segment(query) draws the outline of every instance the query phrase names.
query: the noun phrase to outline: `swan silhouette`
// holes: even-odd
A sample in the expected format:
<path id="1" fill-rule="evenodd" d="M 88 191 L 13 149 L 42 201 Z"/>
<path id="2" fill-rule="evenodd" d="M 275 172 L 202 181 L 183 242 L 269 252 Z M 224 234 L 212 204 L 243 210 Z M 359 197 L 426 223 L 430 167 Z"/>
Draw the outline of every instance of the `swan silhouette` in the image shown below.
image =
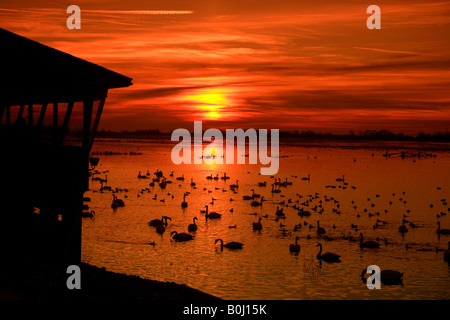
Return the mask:
<path id="1" fill-rule="evenodd" d="M 255 200 L 251 202 L 251 206 L 262 206 L 262 204 L 264 197 L 261 197 L 261 198 L 260 202 L 259 202 Z"/>
<path id="2" fill-rule="evenodd" d="M 197 226 L 195 222 L 197 219 L 198 221 L 197 217 L 194 217 L 193 219 L 193 223 L 188 226 L 188 231 L 193 232 L 197 230 Z"/>
<path id="3" fill-rule="evenodd" d="M 276 213 L 275 213 L 277 217 L 285 217 L 285 215 L 283 211 L 283 208 L 279 209 L 278 205 L 277 208 Z"/>
<path id="4" fill-rule="evenodd" d="M 437 223 L 438 227 L 437 231 L 437 234 L 441 234 L 448 235 L 450 234 L 450 229 L 441 229 L 439 220 Z"/>
<path id="5" fill-rule="evenodd" d="M 289 251 L 292 252 L 296 253 L 300 252 L 300 245 L 297 243 L 299 238 L 298 235 L 295 239 L 295 244 L 290 244 Z"/>
<path id="6" fill-rule="evenodd" d="M 261 216 L 258 221 L 259 222 L 253 222 L 252 226 L 253 228 L 253 230 L 260 230 L 262 229 L 261 218 Z"/>
<path id="7" fill-rule="evenodd" d="M 271 192 L 274 193 L 281 193 L 281 190 L 279 189 L 274 189 L 274 184 L 272 184 L 272 188 Z"/>
<path id="8" fill-rule="evenodd" d="M 181 207 L 184 208 L 185 208 L 189 205 L 188 204 L 185 199 L 186 197 L 186 193 L 184 193 L 183 198 L 183 202 L 181 203 Z"/>
<path id="9" fill-rule="evenodd" d="M 117 198 L 116 195 L 113 195 L 113 199 L 111 207 L 112 206 L 114 208 L 120 207 L 124 207 L 125 205 L 124 201 L 120 199 Z"/>
<path id="10" fill-rule="evenodd" d="M 171 238 L 178 242 L 189 241 L 189 240 L 193 240 L 195 238 L 191 235 L 186 233 L 177 233 L 177 231 L 172 231 L 171 234 Z"/>
<path id="11" fill-rule="evenodd" d="M 404 225 L 405 221 L 405 219 L 402 219 L 402 224 L 399 228 L 399 232 L 404 233 L 408 232 L 408 230 L 406 226 Z"/>
<path id="12" fill-rule="evenodd" d="M 83 218 L 91 218 L 91 219 L 95 218 L 95 211 L 91 210 L 90 212 L 82 212 L 82 214 L 81 214 Z"/>
<path id="13" fill-rule="evenodd" d="M 403 275 L 404 273 L 393 270 L 382 270 L 380 273 L 380 279 L 383 285 L 396 285 L 403 284 Z M 362 281 L 367 284 L 367 278 L 368 276 L 366 272 L 368 270 L 364 269 L 361 274 Z"/>
<path id="14" fill-rule="evenodd" d="M 238 185 L 239 180 L 236 180 L 236 184 L 234 184 L 230 185 L 230 189 L 234 190 L 235 189 L 239 188 L 239 183 Z"/>
<path id="15" fill-rule="evenodd" d="M 338 263 L 341 262 L 340 259 L 340 255 L 338 255 L 334 253 L 327 252 L 327 253 L 322 254 L 322 245 L 323 244 L 319 243 L 316 245 L 320 247 L 318 254 L 316 256 L 318 260 L 328 262 L 334 262 Z"/>
<path id="16" fill-rule="evenodd" d="M 156 227 L 163 224 L 167 225 L 167 220 L 171 220 L 171 218 L 163 215 L 161 219 L 154 219 L 149 222 L 149 226 L 153 226 Z"/>
<path id="17" fill-rule="evenodd" d="M 448 248 L 444 253 L 444 261 L 447 261 L 450 265 L 450 240 L 448 243 Z"/>
<path id="18" fill-rule="evenodd" d="M 317 221 L 317 233 L 318 235 L 325 234 L 326 232 L 324 228 L 320 227 L 319 221 Z"/>
<path id="19" fill-rule="evenodd" d="M 235 242 L 233 241 L 226 244 L 224 244 L 223 240 L 219 238 L 215 240 L 215 245 L 218 242 L 220 242 L 221 248 L 222 251 L 224 246 L 225 247 L 229 249 L 242 249 L 243 245 L 243 244 L 239 242 Z"/>
<path id="20" fill-rule="evenodd" d="M 379 248 L 380 246 L 380 244 L 378 242 L 374 241 L 363 241 L 363 235 L 364 234 L 360 233 L 360 248 Z"/>
<path id="21" fill-rule="evenodd" d="M 205 206 L 206 209 L 205 214 L 205 218 L 208 219 L 217 219 L 221 218 L 222 215 L 216 212 L 212 212 L 208 213 L 208 205 Z"/>

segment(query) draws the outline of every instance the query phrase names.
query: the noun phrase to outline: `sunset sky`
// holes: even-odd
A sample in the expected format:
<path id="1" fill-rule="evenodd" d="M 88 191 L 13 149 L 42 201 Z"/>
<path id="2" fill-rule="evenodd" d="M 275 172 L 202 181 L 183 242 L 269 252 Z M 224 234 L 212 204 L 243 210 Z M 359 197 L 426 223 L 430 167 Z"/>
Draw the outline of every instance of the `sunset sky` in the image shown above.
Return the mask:
<path id="1" fill-rule="evenodd" d="M 47 0 L 33 1 L 1 0 L 0 5 L 0 27 L 108 68 L 133 78 L 133 87 L 110 90 L 99 129 L 118 130 L 192 128 L 194 120 L 204 120 L 206 126 L 221 128 L 268 128 L 345 132 L 350 130 L 383 129 L 408 133 L 446 131 L 450 126 L 450 1 L 421 0 L 363 1 L 330 0 L 314 1 L 288 0 L 273 1 L 257 0 L 186 0 L 68 1 Z M 71 3 L 81 7 L 81 30 L 68 30 L 66 9 Z M 381 8 L 381 30 L 367 30 L 367 7 L 373 3 Z M 149 10 L 190 10 L 191 14 L 153 15 Z"/>

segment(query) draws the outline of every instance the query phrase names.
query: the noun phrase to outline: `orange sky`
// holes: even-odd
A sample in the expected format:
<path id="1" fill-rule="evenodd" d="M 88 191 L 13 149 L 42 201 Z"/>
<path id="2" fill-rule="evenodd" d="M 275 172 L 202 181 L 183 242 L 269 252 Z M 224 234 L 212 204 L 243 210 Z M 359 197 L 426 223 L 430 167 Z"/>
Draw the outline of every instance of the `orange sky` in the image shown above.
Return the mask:
<path id="1" fill-rule="evenodd" d="M 344 1 L 330 0 L 318 1 L 282 0 L 278 1 L 250 0 L 233 1 L 217 0 L 178 1 L 129 0 L 125 1 L 85 0 L 71 2 L 46 0 L 36 1 L 22 1 L 2 0 L 0 6 L 1 27 L 79 57 L 104 66 L 134 79 L 132 87 L 110 91 L 100 128 L 118 130 L 192 128 L 192 120 L 204 120 L 206 126 L 222 128 L 269 128 L 346 132 L 350 130 L 385 129 L 410 133 L 445 131 L 450 128 L 450 1 Z M 71 4 L 80 5 L 82 12 L 81 30 L 67 30 L 66 25 L 66 7 Z M 366 25 L 366 8 L 373 3 L 381 7 L 382 30 L 367 30 Z M 193 10 L 191 15 L 151 15 L 139 10 Z"/>

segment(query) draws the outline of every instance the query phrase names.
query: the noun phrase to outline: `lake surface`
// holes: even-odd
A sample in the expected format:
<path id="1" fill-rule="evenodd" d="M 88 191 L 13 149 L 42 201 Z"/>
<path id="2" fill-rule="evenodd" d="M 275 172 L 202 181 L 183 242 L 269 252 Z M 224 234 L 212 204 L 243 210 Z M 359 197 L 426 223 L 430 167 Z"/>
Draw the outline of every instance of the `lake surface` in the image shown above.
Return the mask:
<path id="1" fill-rule="evenodd" d="M 92 152 L 110 151 L 123 153 L 136 152 L 143 154 L 100 155 L 99 177 L 106 178 L 108 187 L 128 190 L 114 193 L 125 202 L 125 207 L 111 208 L 113 196 L 110 191 L 100 192 L 100 183 L 92 180 L 85 196 L 90 197 L 89 210 L 95 210 L 95 219 L 83 218 L 82 241 L 82 261 L 111 270 L 151 279 L 184 284 L 224 299 L 448 299 L 450 295 L 450 267 L 443 259 L 443 252 L 436 252 L 435 248 L 447 249 L 450 236 L 436 234 L 438 220 L 443 228 L 450 229 L 449 206 L 444 199 L 450 201 L 450 152 L 432 151 L 437 157 L 413 158 L 383 157 L 384 148 L 344 148 L 330 144 L 326 146 L 282 145 L 280 149 L 280 169 L 275 178 L 293 183 L 286 186 L 275 186 L 282 193 L 271 193 L 271 185 L 276 179 L 259 175 L 260 165 L 174 165 L 171 161 L 171 144 L 143 141 L 97 141 Z M 382 286 L 380 290 L 369 290 L 361 278 L 361 272 L 370 265 L 404 272 L 403 285 Z M 174 242 L 170 236 L 171 231 L 186 232 L 194 217 L 198 218 L 194 241 Z M 332 252 L 341 255 L 341 263 L 320 262 L 316 257 L 319 248 L 316 243 L 321 243 L 325 252 Z M 164 215 L 171 217 L 165 231 L 161 236 L 147 223 Z M 154 187 L 148 186 L 158 168 L 172 183 L 162 190 L 156 182 Z M 225 242 L 236 241 L 245 244 L 241 250 L 220 249 L 214 242 L 219 237 Z M 364 234 L 364 240 L 379 240 L 380 249 L 359 249 L 359 233 Z M 252 194 L 251 189 L 265 198 L 261 207 L 253 207 L 242 196 Z M 201 211 L 206 207 L 222 214 L 221 219 L 207 221 Z M 296 240 L 299 236 L 300 254 L 289 253 L 289 245 Z M 207 176 L 225 173 L 232 178 L 228 180 L 207 180 Z M 294 205 L 311 213 L 310 217 L 300 217 Z M 277 206 L 284 209 L 285 219 L 276 220 Z M 260 232 L 251 229 L 260 216 L 263 228 Z M 399 230 L 404 214 L 408 232 L 401 234 Z M 186 198 L 189 207 L 182 209 L 181 204 L 185 191 L 190 193 Z M 325 235 L 317 236 L 317 221 L 326 231 Z M 137 179 L 138 172 L 146 174 L 148 169 L 151 174 L 148 179 Z M 239 187 L 234 193 L 229 186 L 239 180 Z M 267 180 L 267 187 L 257 186 Z M 184 174 L 185 181 L 175 180 Z M 378 219 L 385 222 L 374 227 Z M 310 181 L 300 179 L 310 175 Z M 344 176 L 344 182 L 335 180 Z M 196 188 L 190 185 L 192 177 Z"/>

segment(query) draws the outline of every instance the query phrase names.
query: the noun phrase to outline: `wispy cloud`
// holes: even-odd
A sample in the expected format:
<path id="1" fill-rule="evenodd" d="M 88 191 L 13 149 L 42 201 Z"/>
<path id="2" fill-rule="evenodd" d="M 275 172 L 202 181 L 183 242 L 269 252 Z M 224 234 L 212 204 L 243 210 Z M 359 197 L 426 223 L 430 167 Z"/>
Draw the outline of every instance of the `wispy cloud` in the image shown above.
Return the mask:
<path id="1" fill-rule="evenodd" d="M 157 127 L 170 128 L 180 126 L 205 111 L 186 97 L 194 95 L 208 95 L 211 89 L 220 90 L 229 102 L 220 109 L 226 117 L 214 120 L 213 125 L 254 127 L 275 125 L 287 128 L 329 128 L 336 130 L 367 128 L 374 129 L 383 128 L 407 130 L 444 130 L 450 126 L 450 66 L 448 41 L 450 2 L 394 0 L 382 6 L 382 30 L 367 30 L 365 6 L 354 2 L 346 4 L 336 0 L 326 0 L 315 3 L 298 1 L 264 2 L 245 1 L 241 3 L 219 0 L 210 5 L 210 1 L 167 1 L 167 10 L 145 10 L 157 2 L 132 0 L 117 6 L 101 0 L 97 6 L 89 6 L 87 1 L 82 1 L 82 30 L 67 30 L 65 8 L 45 8 L 46 0 L 42 0 L 44 8 L 0 8 L 2 27 L 117 71 L 133 78 L 134 85 L 129 88 L 110 91 L 107 106 L 101 125 L 107 128 L 120 129 Z"/>
<path id="2" fill-rule="evenodd" d="M 407 51 L 392 50 L 373 48 L 357 47 L 353 47 L 357 49 L 373 51 L 386 53 L 401 54 L 417 55 L 421 55 L 422 53 Z"/>

